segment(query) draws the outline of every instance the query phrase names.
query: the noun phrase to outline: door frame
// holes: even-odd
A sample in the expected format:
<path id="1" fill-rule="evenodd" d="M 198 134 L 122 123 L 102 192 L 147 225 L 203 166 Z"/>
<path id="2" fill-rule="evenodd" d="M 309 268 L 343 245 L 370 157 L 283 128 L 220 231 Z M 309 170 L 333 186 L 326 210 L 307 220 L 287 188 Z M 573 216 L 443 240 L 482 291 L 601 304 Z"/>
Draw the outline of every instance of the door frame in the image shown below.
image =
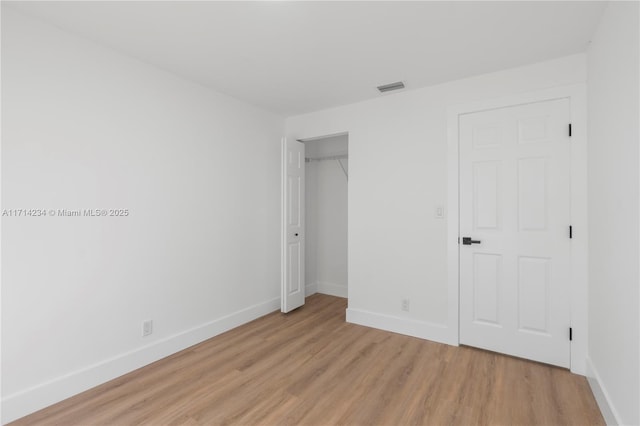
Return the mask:
<path id="1" fill-rule="evenodd" d="M 280 277 L 281 299 L 281 307 L 284 296 L 286 275 L 284 258 L 286 247 L 286 242 L 284 239 L 284 229 L 286 228 L 285 217 L 285 209 L 284 196 L 283 191 L 284 185 L 283 181 L 284 177 L 284 158 L 281 158 L 281 181 L 280 226 L 280 239 L 281 243 L 280 252 Z M 351 131 L 345 130 L 338 130 L 340 131 L 318 132 L 312 133 L 312 137 L 305 133 L 296 132 L 292 133 L 286 133 L 282 140 L 290 139 L 302 143 L 340 136 L 347 136 L 350 142 L 352 135 Z M 349 282 L 349 261 L 350 257 L 349 252 L 350 248 L 349 237 L 350 228 L 349 224 L 350 220 L 349 211 L 350 199 L 350 192 L 347 190 L 347 295 L 346 297 L 348 302 L 350 289 Z M 317 293 L 317 289 L 312 286 L 307 287 L 306 280 L 304 284 L 305 299 L 311 295 Z M 306 245 L 306 216 L 305 219 L 305 227 L 304 232 Z"/>
<path id="2" fill-rule="evenodd" d="M 447 230 L 448 312 L 449 344 L 460 345 L 459 332 L 459 270 L 460 266 L 458 241 L 460 224 L 459 205 L 460 190 L 459 167 L 459 115 L 558 99 L 569 99 L 572 129 L 570 166 L 571 170 L 571 224 L 573 228 L 573 236 L 571 244 L 571 278 L 569 287 L 570 301 L 570 321 L 574 336 L 570 344 L 570 370 L 574 373 L 585 375 L 586 371 L 587 345 L 588 268 L 587 177 L 587 125 L 586 84 L 580 84 L 539 90 L 496 99 L 490 99 L 468 102 L 449 106 L 447 113 L 447 163 L 448 175 Z"/>

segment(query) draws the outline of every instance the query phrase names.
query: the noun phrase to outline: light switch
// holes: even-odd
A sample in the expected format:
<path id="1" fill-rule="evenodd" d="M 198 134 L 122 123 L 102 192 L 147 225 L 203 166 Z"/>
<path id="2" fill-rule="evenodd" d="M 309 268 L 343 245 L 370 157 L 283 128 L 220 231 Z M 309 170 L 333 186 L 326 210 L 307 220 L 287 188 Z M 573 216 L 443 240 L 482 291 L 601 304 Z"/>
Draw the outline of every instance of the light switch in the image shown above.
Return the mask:
<path id="1" fill-rule="evenodd" d="M 435 211 L 435 217 L 438 218 L 444 218 L 444 207 L 442 206 L 436 206 Z"/>

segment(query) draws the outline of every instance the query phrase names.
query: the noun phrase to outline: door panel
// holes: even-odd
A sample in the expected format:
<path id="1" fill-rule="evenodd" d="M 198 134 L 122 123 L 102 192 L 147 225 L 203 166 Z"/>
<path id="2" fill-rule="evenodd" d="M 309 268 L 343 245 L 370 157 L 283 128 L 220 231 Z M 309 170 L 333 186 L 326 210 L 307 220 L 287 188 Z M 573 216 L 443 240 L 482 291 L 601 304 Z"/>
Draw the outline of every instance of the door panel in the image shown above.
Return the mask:
<path id="1" fill-rule="evenodd" d="M 474 321 L 478 323 L 484 323 L 496 326 L 500 326 L 499 306 L 499 296 L 501 272 L 502 256 L 494 254 L 482 253 L 475 253 L 473 257 L 473 272 L 475 279 L 473 283 L 474 303 Z"/>
<path id="2" fill-rule="evenodd" d="M 520 331 L 530 331 L 544 333 L 549 333 L 548 325 L 549 303 L 548 297 L 549 293 L 549 279 L 550 259 L 523 256 L 518 259 L 518 326 Z"/>
<path id="3" fill-rule="evenodd" d="M 486 162 L 478 162 L 473 164 L 473 176 L 474 184 L 473 191 L 474 213 L 474 229 L 498 229 L 500 226 L 499 213 L 501 212 L 498 187 L 499 187 L 501 162 L 488 161 Z"/>
<path id="4" fill-rule="evenodd" d="M 288 295 L 292 295 L 295 294 L 301 290 L 301 279 L 300 266 L 302 262 L 301 259 L 301 244 L 298 242 L 293 242 L 288 245 L 288 270 L 287 283 Z"/>
<path id="5" fill-rule="evenodd" d="M 547 170 L 548 158 L 522 158 L 518 160 L 518 204 L 519 226 L 519 231 L 543 231 L 547 229 L 547 218 L 548 214 L 547 195 Z"/>
<path id="6" fill-rule="evenodd" d="M 284 138 L 282 144 L 282 157 L 283 161 L 282 174 L 282 224 L 281 311 L 285 313 L 303 305 L 305 297 L 304 268 L 304 225 L 305 213 L 304 209 L 305 199 L 304 189 L 305 185 L 305 148 L 303 143 Z"/>
<path id="7" fill-rule="evenodd" d="M 569 368 L 570 350 L 568 335 L 570 320 L 568 289 L 570 278 L 570 242 L 567 231 L 570 224 L 570 140 L 568 136 L 570 106 L 567 98 L 461 115 L 459 119 L 460 142 L 460 237 L 470 237 L 479 244 L 460 245 L 460 343 Z"/>

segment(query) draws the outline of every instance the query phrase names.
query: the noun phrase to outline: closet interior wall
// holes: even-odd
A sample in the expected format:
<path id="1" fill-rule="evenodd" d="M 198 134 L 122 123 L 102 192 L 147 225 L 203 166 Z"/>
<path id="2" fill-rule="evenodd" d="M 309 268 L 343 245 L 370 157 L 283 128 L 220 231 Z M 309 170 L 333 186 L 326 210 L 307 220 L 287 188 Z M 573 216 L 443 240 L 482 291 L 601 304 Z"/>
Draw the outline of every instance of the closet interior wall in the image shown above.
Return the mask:
<path id="1" fill-rule="evenodd" d="M 305 200 L 306 216 L 306 261 L 305 277 L 308 295 L 318 292 L 347 298 L 347 229 L 348 135 L 305 141 L 306 158 L 306 196 Z"/>

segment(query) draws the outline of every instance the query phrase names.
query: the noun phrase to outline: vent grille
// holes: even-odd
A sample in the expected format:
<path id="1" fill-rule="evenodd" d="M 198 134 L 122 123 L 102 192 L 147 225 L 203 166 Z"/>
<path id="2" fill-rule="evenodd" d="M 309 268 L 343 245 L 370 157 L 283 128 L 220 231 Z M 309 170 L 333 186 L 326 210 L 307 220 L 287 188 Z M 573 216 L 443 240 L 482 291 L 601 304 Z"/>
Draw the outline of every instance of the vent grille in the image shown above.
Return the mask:
<path id="1" fill-rule="evenodd" d="M 384 85 L 378 86 L 377 89 L 382 93 L 401 89 L 405 88 L 405 86 L 403 82 L 399 81 L 400 82 L 396 82 Z"/>

